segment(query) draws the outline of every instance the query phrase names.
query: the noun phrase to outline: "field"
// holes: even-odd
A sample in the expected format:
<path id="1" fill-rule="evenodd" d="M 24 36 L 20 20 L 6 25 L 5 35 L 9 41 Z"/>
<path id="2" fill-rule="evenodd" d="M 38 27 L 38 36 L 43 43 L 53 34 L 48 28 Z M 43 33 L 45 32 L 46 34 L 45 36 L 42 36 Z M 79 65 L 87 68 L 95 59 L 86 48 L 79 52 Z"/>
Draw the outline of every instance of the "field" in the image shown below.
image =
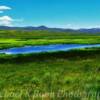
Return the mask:
<path id="1" fill-rule="evenodd" d="M 100 34 L 98 33 L 94 34 L 86 33 L 74 33 L 66 32 L 68 33 L 64 32 L 57 32 L 41 31 L 29 31 L 31 32 L 23 31 L 14 31 L 16 30 L 7 31 L 1 30 L 0 33 L 0 47 L 1 49 L 5 48 L 16 47 L 20 46 L 35 45 L 40 45 L 55 44 L 67 44 L 65 43 L 70 44 L 68 43 L 72 44 L 70 43 L 75 44 L 73 43 L 80 44 L 95 44 L 100 43 Z"/>
<path id="2" fill-rule="evenodd" d="M 86 49 L 74 50 L 66 52 L 42 53 L 38 54 L 14 55 L 10 55 L 0 54 L 0 96 L 2 100 L 99 100 L 100 98 L 100 48 L 89 48 L 91 49 Z M 97 34 L 93 35 L 95 34 L 67 33 L 60 33 L 58 32 L 56 33 L 44 31 L 25 32 L 17 31 L 6 31 L 2 30 L 1 32 L 0 30 L 0 48 L 6 48 L 19 46 L 34 45 L 39 45 L 68 43 L 79 43 L 83 44 L 100 43 L 100 36 Z"/>

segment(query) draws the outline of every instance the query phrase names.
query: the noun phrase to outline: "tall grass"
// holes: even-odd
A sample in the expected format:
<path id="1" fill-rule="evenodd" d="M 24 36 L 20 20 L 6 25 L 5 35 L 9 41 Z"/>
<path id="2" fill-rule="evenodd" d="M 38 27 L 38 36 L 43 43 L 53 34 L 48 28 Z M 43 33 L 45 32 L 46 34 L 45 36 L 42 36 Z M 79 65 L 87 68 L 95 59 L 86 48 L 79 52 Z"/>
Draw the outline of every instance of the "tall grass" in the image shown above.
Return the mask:
<path id="1" fill-rule="evenodd" d="M 99 62 L 100 56 L 100 49 L 90 50 L 78 50 L 66 52 L 60 52 L 48 53 L 38 54 L 18 55 L 1 55 L 0 58 L 0 90 L 1 96 L 8 100 L 11 96 L 13 100 L 20 100 L 18 99 L 24 100 L 22 99 L 27 100 L 35 98 L 35 100 L 41 100 L 41 98 L 44 100 L 83 100 L 81 99 L 86 100 L 85 96 L 86 97 L 87 97 L 87 100 L 96 100 L 97 95 L 96 97 L 95 93 L 99 93 L 100 91 L 100 64 L 100 60 Z M 89 96 L 88 98 L 87 96 L 88 94 Z M 9 95 L 8 96 L 8 97 L 5 96 Z"/>

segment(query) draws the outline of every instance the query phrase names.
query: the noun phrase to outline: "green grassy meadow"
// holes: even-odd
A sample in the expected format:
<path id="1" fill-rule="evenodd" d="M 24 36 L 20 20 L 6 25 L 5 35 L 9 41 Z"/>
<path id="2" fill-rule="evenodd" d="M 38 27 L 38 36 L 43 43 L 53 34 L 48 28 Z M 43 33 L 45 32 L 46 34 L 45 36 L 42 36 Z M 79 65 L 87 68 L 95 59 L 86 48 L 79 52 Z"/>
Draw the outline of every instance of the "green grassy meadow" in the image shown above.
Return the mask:
<path id="1" fill-rule="evenodd" d="M 46 53 L 32 54 L 28 54 L 10 55 L 0 54 L 0 96 L 1 100 L 99 100 L 100 98 L 100 48 L 92 48 L 88 49 L 89 48 L 85 49 L 73 50 L 66 52 L 60 52 Z M 7 31 L 1 30 L 0 33 L 0 49 L 22 46 L 33 45 L 37 45 L 58 44 L 74 43 L 85 44 L 95 44 L 100 43 L 100 37 L 98 34 L 94 34 L 72 33 L 62 33 L 58 32 L 38 31 L 27 32 L 21 31 Z"/>
<path id="2" fill-rule="evenodd" d="M 62 32 L 57 32 L 41 31 L 19 31 L 11 30 L 7 31 L 1 30 L 0 33 L 0 49 L 14 47 L 26 46 L 31 45 L 40 45 L 55 44 L 74 44 L 72 43 L 79 44 L 95 44 L 100 43 L 100 34 L 98 33 L 94 34 L 84 33 L 78 33 Z"/>

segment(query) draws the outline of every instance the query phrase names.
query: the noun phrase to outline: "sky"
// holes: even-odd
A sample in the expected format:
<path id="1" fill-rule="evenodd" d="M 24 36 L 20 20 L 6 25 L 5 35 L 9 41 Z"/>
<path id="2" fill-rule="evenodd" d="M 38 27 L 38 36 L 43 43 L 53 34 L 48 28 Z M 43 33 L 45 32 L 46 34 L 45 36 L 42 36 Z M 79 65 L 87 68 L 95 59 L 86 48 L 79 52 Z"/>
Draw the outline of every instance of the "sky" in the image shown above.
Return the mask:
<path id="1" fill-rule="evenodd" d="M 69 28 L 76 28 L 74 29 L 81 28 L 95 28 L 100 27 L 100 0 L 0 0 L 0 25 L 11 26 L 39 26 L 44 25 L 48 27 Z"/>

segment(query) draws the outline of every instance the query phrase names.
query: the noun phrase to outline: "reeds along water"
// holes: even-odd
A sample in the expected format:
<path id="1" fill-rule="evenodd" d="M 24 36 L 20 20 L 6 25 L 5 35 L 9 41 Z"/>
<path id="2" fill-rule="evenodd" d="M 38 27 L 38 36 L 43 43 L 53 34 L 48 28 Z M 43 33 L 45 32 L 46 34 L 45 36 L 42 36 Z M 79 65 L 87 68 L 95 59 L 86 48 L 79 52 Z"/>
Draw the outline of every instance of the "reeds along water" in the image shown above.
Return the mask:
<path id="1" fill-rule="evenodd" d="M 88 58 L 89 56 L 89 58 L 93 57 L 98 54 L 99 56 L 100 52 L 100 49 L 99 48 L 95 48 L 91 49 L 93 48 L 87 48 L 89 49 L 85 49 L 81 50 L 83 49 L 80 50 L 80 49 L 68 51 L 53 52 L 38 53 L 25 54 L 21 54 L 13 55 L 0 54 L 0 61 L 1 63 L 5 62 L 3 63 L 8 62 L 17 62 L 15 63 L 19 62 L 17 63 L 21 62 L 25 62 L 26 64 L 26 62 L 39 61 L 44 61 L 49 59 L 49 60 L 61 58 L 62 59 L 79 59 L 80 58 L 81 59 L 85 57 Z"/>

